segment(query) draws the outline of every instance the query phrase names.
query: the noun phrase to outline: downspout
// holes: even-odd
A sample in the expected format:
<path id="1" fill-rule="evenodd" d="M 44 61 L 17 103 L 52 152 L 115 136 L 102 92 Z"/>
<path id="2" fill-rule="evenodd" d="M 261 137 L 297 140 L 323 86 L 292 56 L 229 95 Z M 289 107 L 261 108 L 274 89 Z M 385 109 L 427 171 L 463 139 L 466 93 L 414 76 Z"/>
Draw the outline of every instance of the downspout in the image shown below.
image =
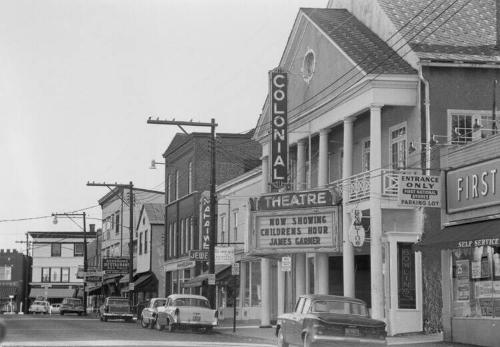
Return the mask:
<path id="1" fill-rule="evenodd" d="M 424 78 L 423 73 L 422 66 L 423 65 L 419 64 L 418 75 L 419 73 L 419 78 L 421 82 L 424 86 L 424 94 L 423 98 L 424 100 L 425 134 L 425 141 L 421 141 L 425 144 L 425 159 L 423 157 L 422 160 L 425 160 L 425 165 L 424 164 L 426 174 L 430 174 L 430 170 L 431 150 L 430 146 L 431 138 L 430 113 L 430 103 L 429 82 Z M 421 96 L 419 102 L 420 106 L 421 104 L 422 96 Z M 421 93 L 421 88 L 419 88 L 419 96 Z"/>

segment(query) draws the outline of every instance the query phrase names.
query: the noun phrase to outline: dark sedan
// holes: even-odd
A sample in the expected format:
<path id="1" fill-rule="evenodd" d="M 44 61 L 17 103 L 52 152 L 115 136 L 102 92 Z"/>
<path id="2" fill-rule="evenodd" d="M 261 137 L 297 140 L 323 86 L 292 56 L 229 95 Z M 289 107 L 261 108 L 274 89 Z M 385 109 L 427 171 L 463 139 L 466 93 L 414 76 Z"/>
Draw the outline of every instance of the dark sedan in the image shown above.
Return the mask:
<path id="1" fill-rule="evenodd" d="M 278 317 L 276 332 L 278 339 L 278 346 L 286 347 L 290 344 L 306 346 L 318 346 L 345 345 L 349 346 L 372 345 L 386 345 L 386 338 L 385 323 L 369 317 L 366 303 L 361 300 L 347 297 L 328 295 L 304 295 L 299 297 L 294 312 L 283 314 Z"/>

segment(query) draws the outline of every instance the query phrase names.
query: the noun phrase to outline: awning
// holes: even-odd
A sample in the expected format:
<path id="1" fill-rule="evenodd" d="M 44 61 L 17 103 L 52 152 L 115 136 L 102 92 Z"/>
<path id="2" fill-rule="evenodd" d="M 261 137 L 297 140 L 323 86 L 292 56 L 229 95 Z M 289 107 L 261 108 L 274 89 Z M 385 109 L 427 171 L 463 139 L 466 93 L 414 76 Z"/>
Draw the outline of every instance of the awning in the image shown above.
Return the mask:
<path id="1" fill-rule="evenodd" d="M 16 295 L 17 287 L 13 286 L 0 286 L 0 299 L 8 299 L 10 295 Z"/>
<path id="2" fill-rule="evenodd" d="M 129 275 L 127 274 L 123 276 L 119 281 L 120 284 L 128 284 L 129 282 Z"/>
<path id="3" fill-rule="evenodd" d="M 64 288 L 32 288 L 29 297 L 32 298 L 40 297 L 53 298 L 60 298 L 73 297 L 74 295 L 75 290 L 74 289 Z"/>
<path id="4" fill-rule="evenodd" d="M 426 247 L 432 247 L 442 249 L 449 249 L 466 248 L 484 246 L 500 246 L 500 219 L 496 219 L 451 226 L 446 227 L 440 231 L 436 231 L 425 234 L 423 240 L 415 245 L 415 250 L 420 250 Z"/>
<path id="5" fill-rule="evenodd" d="M 208 273 L 204 273 L 197 276 L 191 279 L 186 281 L 182 284 L 184 288 L 201 287 L 204 281 L 208 281 L 209 274 Z M 215 270 L 216 282 L 222 278 L 220 277 L 226 277 L 226 273 L 227 272 L 223 271 L 231 267 L 231 265 L 217 265 L 215 266 Z"/>
<path id="6" fill-rule="evenodd" d="M 94 291 L 99 290 L 103 287 L 100 284 L 96 286 L 86 286 L 85 291 L 88 293 L 90 293 Z"/>
<path id="7" fill-rule="evenodd" d="M 116 278 L 122 276 L 121 274 L 112 274 L 110 275 L 105 275 L 103 279 L 103 284 L 105 284 L 114 283 Z"/>

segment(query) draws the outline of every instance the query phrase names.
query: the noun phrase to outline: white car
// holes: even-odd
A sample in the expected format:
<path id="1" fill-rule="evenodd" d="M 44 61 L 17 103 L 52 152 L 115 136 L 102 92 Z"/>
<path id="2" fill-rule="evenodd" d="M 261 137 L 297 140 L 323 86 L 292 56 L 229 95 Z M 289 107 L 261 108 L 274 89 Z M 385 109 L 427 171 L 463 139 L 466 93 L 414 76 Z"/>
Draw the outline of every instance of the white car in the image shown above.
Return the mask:
<path id="1" fill-rule="evenodd" d="M 167 298 L 151 298 L 147 306 L 144 308 L 140 314 L 140 318 L 141 326 L 144 328 L 150 327 L 151 328 L 155 327 L 156 329 L 160 329 L 160 327 L 157 323 L 157 319 L 158 309 L 163 310 L 164 307 L 167 301 Z"/>
<path id="2" fill-rule="evenodd" d="M 50 312 L 50 305 L 47 301 L 35 300 L 29 308 L 28 312 L 31 313 L 43 313 L 45 314 Z"/>
<path id="3" fill-rule="evenodd" d="M 169 331 L 173 331 L 178 328 L 183 328 L 187 327 L 195 329 L 203 329 L 208 332 L 214 327 L 218 325 L 218 311 L 211 308 L 207 298 L 199 295 L 181 294 L 173 294 L 168 297 L 164 306 L 157 308 L 157 314 L 155 326 L 158 330 L 163 330 L 166 326 Z"/>
<path id="4" fill-rule="evenodd" d="M 53 314 L 58 314 L 60 313 L 61 303 L 54 303 L 56 304 L 51 304 L 50 307 L 50 313 Z"/>

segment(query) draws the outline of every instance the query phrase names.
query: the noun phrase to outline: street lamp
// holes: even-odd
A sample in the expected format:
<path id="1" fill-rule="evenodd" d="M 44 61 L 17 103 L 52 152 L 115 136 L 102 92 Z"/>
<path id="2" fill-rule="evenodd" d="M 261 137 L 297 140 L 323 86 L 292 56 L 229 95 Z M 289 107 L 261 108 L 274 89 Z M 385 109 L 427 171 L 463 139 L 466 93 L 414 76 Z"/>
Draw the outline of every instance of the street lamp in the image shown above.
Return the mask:
<path id="1" fill-rule="evenodd" d="M 57 217 L 66 217 L 71 219 L 71 217 L 83 217 L 83 229 L 84 249 L 83 270 L 85 274 L 87 271 L 87 248 L 86 225 L 86 212 L 80 213 L 52 213 L 53 219 L 53 225 L 58 223 Z M 86 283 L 84 275 L 83 286 L 83 297 L 84 315 L 87 315 L 87 299 L 85 289 L 86 291 Z"/>
<path id="2" fill-rule="evenodd" d="M 151 167 L 150 165 L 149 169 L 157 169 L 156 165 L 166 165 L 166 163 L 162 162 L 158 162 L 153 159 L 151 162 Z"/>

